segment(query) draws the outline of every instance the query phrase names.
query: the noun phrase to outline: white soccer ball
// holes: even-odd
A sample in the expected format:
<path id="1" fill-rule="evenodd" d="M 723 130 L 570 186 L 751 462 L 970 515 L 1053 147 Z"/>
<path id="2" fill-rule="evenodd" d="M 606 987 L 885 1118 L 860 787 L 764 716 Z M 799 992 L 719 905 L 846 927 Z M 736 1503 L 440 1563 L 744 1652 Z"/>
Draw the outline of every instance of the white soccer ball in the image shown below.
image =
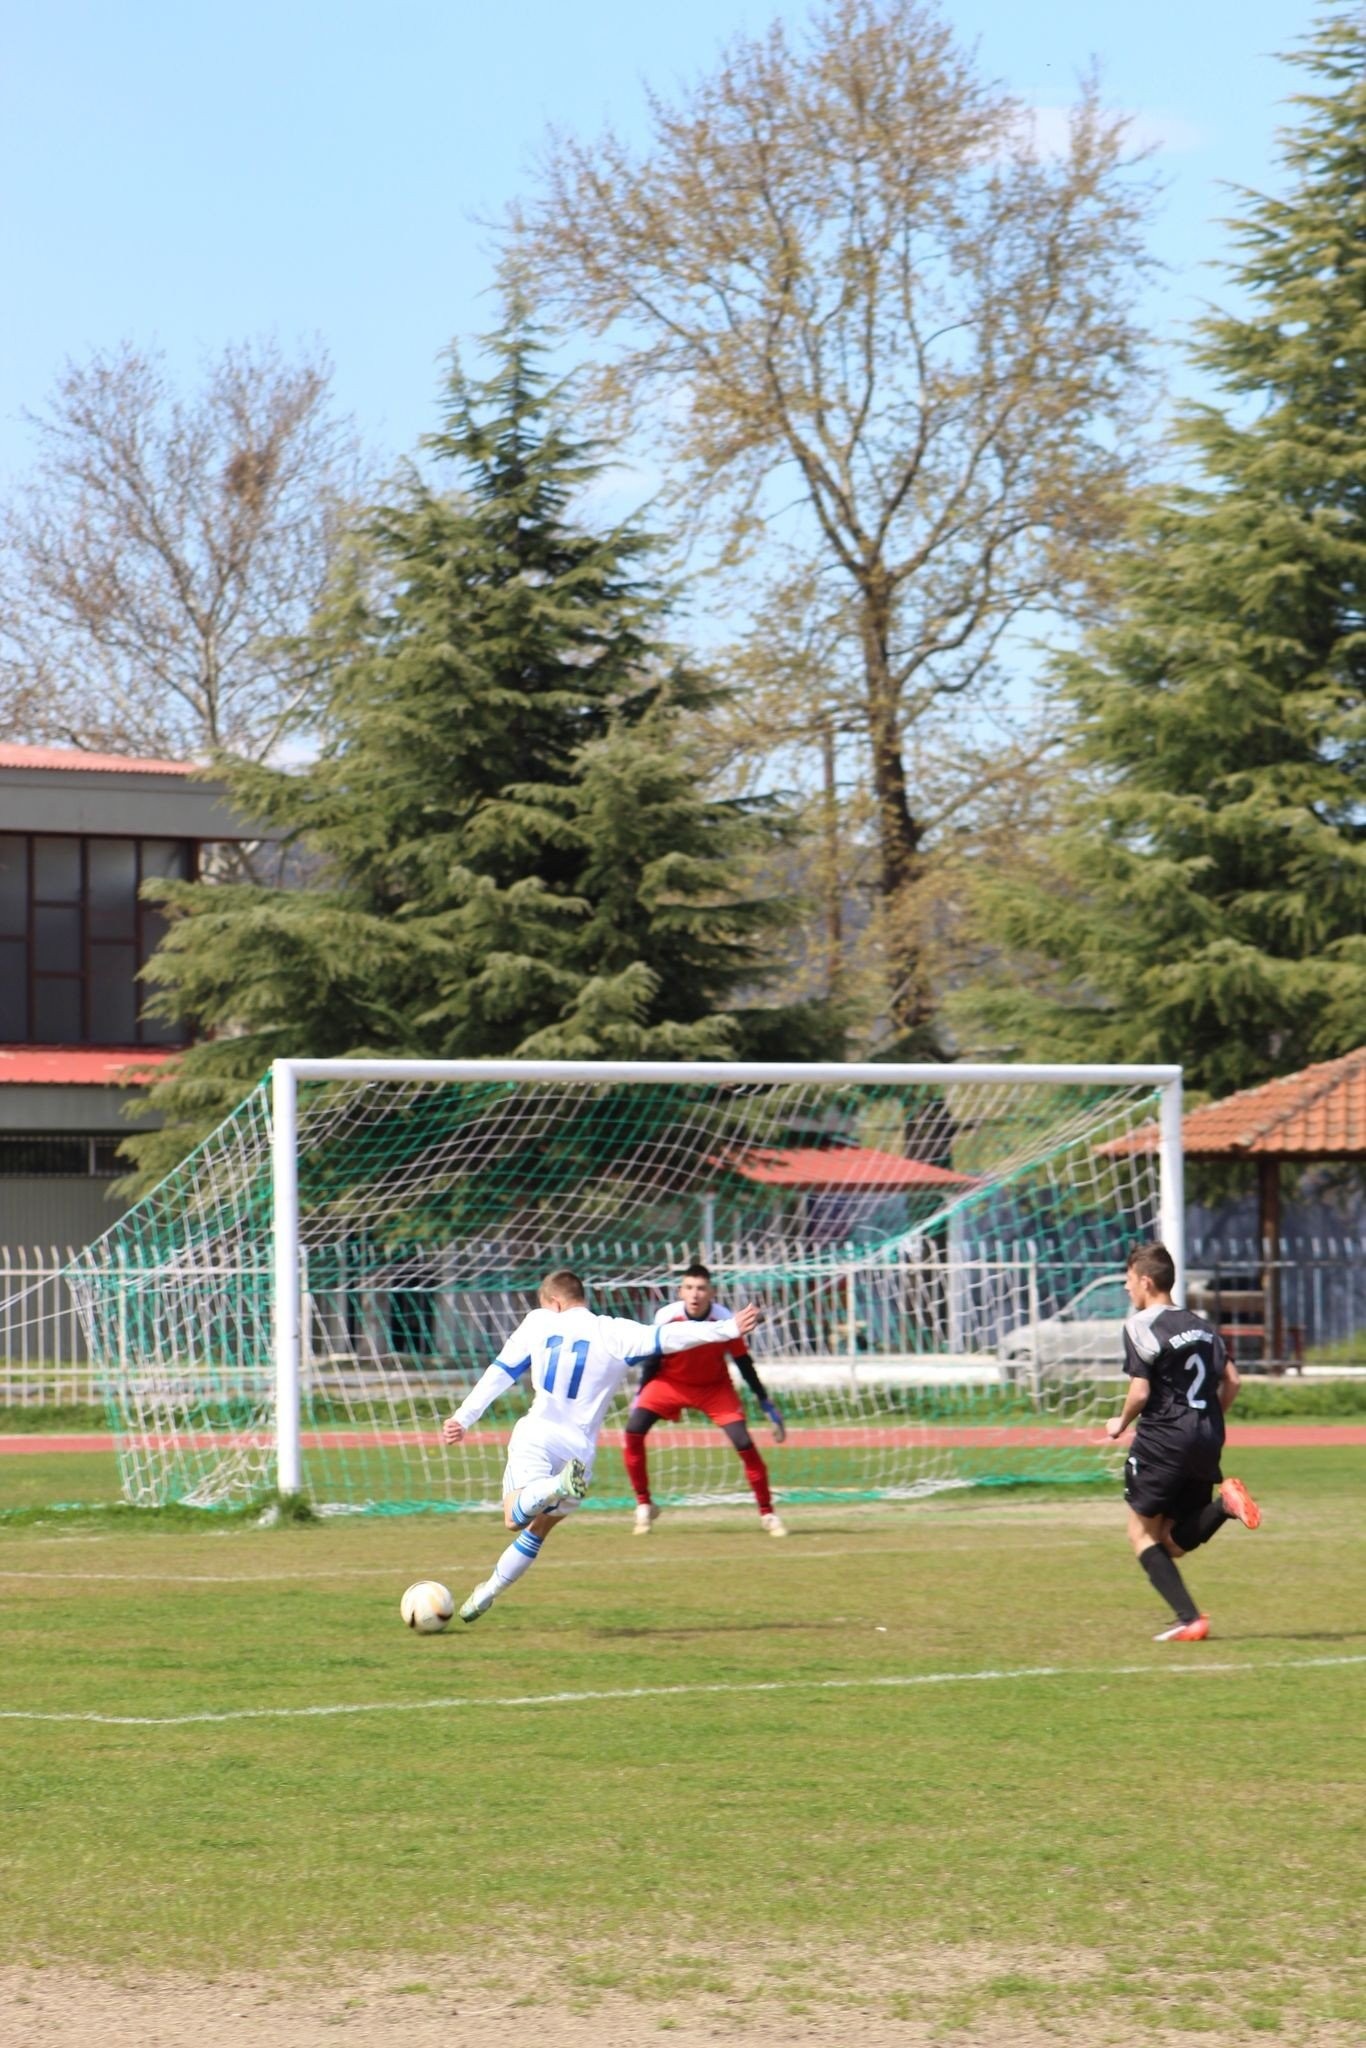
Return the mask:
<path id="1" fill-rule="evenodd" d="M 421 1633 L 436 1633 L 445 1629 L 454 1612 L 453 1596 L 448 1588 L 438 1582 L 422 1581 L 410 1586 L 402 1597 L 400 1611 L 405 1625 Z"/>

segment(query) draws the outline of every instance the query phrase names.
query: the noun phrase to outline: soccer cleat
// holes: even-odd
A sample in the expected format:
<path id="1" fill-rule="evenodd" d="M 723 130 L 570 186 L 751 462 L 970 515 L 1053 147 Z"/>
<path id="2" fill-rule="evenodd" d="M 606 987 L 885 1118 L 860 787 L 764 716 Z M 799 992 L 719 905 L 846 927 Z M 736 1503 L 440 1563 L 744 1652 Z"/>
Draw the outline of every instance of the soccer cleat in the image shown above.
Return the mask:
<path id="1" fill-rule="evenodd" d="M 1261 1519 L 1261 1509 L 1250 1495 L 1243 1482 L 1234 1477 L 1223 1480 L 1220 1489 L 1220 1498 L 1227 1513 L 1252 1531 L 1259 1527 Z"/>
<path id="2" fill-rule="evenodd" d="M 582 1460 L 573 1459 L 554 1477 L 558 1496 L 562 1499 L 583 1499 L 590 1489 L 586 1467 Z"/>
<path id="3" fill-rule="evenodd" d="M 661 1511 L 652 1503 L 639 1503 L 635 1510 L 633 1533 L 637 1536 L 648 1536 L 651 1532 L 652 1526 Z"/>
<path id="4" fill-rule="evenodd" d="M 467 1624 L 475 1622 L 492 1607 L 495 1595 L 489 1582 L 484 1582 L 477 1586 L 459 1610 L 460 1619 Z"/>
<path id="5" fill-rule="evenodd" d="M 786 1527 L 776 1512 L 770 1511 L 760 1517 L 761 1525 L 769 1536 L 777 1538 L 787 1537 L 788 1532 Z"/>
<path id="6" fill-rule="evenodd" d="M 1177 1641 L 1182 1642 L 1192 1642 L 1204 1640 L 1209 1634 L 1208 1616 L 1200 1615 L 1195 1620 L 1183 1623 L 1179 1622 L 1155 1635 L 1153 1639 L 1159 1642 Z"/>

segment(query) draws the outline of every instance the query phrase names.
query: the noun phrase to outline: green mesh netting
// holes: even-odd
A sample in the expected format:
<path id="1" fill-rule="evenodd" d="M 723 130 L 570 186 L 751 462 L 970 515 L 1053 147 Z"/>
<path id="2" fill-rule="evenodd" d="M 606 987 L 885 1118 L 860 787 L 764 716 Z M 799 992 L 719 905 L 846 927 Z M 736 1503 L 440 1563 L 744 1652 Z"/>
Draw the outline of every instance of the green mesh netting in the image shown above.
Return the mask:
<path id="1" fill-rule="evenodd" d="M 955 1077 L 950 1066 L 873 1084 L 718 1079 L 682 1082 L 334 1079 L 300 1084 L 298 1142 L 304 1492 L 341 1511 L 496 1507 L 505 1441 L 523 1397 L 498 1404 L 468 1447 L 444 1451 L 435 1430 L 530 1306 L 541 1274 L 566 1263 L 584 1273 L 592 1307 L 651 1320 L 692 1258 L 708 1259 L 723 1301 L 762 1300 L 768 1316 L 752 1347 L 761 1373 L 788 1413 L 789 1441 L 769 1456 L 777 1493 L 786 1500 L 897 1497 L 947 1483 L 1094 1478 L 1114 1462 L 1096 1434 L 1118 1379 L 1124 1252 L 1133 1238 L 1154 1235 L 1160 1211 L 1153 1088 Z M 79 1259 L 69 1275 L 90 1354 L 115 1418 L 126 1497 L 139 1502 L 233 1503 L 272 1491 L 275 1477 L 270 1088 L 265 1083 L 164 1183 Z M 702 1417 L 652 1432 L 656 1498 L 676 1505 L 744 1499 L 735 1455 Z M 631 1504 L 616 1443 L 626 1399 L 605 1430 L 593 1504 Z"/>

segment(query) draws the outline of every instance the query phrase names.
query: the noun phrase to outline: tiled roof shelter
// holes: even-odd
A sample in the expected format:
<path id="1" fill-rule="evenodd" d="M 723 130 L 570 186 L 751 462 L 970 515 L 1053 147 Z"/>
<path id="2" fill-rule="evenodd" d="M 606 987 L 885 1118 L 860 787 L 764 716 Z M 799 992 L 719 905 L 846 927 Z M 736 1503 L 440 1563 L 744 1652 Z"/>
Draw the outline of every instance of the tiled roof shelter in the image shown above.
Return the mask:
<path id="1" fill-rule="evenodd" d="M 1256 1165 L 1260 1240 L 1266 1261 L 1261 1280 L 1267 1359 L 1285 1357 L 1276 1252 L 1281 1230 L 1281 1164 L 1366 1159 L 1366 1046 L 1194 1109 L 1184 1117 L 1181 1132 L 1186 1159 L 1248 1161 Z M 1155 1142 L 1155 1125 L 1115 1144 L 1112 1149 Z"/>
<path id="2" fill-rule="evenodd" d="M 1337 1059 L 1321 1063 L 1194 1109 L 1183 1120 L 1183 1149 L 1188 1158 L 1248 1158 L 1307 1161 L 1366 1158 L 1366 1046 Z"/>

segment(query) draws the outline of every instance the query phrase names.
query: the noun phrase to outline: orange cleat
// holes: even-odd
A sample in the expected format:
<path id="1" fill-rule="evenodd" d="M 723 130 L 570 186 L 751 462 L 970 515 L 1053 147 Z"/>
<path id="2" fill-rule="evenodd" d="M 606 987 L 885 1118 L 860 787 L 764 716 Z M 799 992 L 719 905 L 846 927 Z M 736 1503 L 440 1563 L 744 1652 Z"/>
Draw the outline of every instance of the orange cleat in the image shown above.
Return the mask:
<path id="1" fill-rule="evenodd" d="M 1155 1635 L 1154 1640 L 1160 1642 L 1178 1641 L 1183 1642 L 1192 1642 L 1207 1639 L 1209 1632 L 1209 1621 L 1207 1616 L 1201 1614 L 1193 1621 L 1186 1623 L 1179 1622 Z"/>
<path id="2" fill-rule="evenodd" d="M 1223 1481 L 1220 1488 L 1220 1498 L 1227 1513 L 1253 1531 L 1259 1526 L 1261 1519 L 1261 1509 L 1252 1498 L 1241 1480 L 1231 1477 Z"/>

